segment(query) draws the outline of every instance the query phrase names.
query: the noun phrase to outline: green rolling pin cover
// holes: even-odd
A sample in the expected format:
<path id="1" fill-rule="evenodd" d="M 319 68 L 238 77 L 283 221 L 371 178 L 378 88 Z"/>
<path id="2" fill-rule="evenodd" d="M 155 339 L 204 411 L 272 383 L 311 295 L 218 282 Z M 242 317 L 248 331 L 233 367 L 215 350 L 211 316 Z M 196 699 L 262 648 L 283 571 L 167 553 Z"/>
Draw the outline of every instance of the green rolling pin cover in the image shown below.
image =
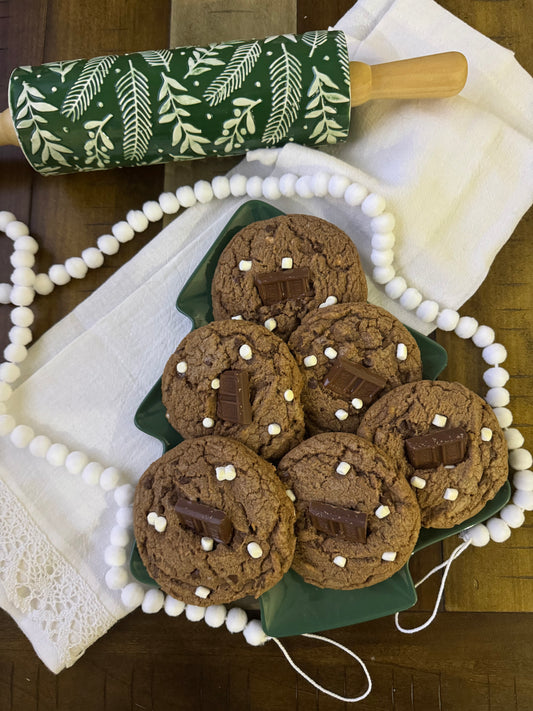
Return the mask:
<path id="1" fill-rule="evenodd" d="M 345 37 L 341 31 L 311 31 L 301 35 L 287 34 L 259 40 L 223 42 L 201 47 L 186 47 L 49 63 L 36 67 L 19 67 L 10 75 L 9 106 L 21 147 L 33 168 L 42 174 L 56 174 L 144 165 L 221 155 L 241 154 L 252 149 L 282 145 L 289 141 L 316 146 L 335 143 L 347 139 L 350 121 L 350 88 L 349 61 Z"/>

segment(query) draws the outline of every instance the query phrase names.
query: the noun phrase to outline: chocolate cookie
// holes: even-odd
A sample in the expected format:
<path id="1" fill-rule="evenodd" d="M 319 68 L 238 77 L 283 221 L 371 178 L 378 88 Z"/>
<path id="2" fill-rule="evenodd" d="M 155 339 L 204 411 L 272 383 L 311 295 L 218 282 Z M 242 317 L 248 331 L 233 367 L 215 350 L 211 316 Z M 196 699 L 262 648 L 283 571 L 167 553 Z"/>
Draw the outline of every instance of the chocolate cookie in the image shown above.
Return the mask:
<path id="1" fill-rule="evenodd" d="M 287 346 L 282 340 L 262 326 L 248 322 L 229 319 L 210 323 L 189 333 L 182 341 L 165 366 L 162 381 L 162 401 L 166 408 L 171 425 L 185 438 L 213 434 L 236 438 L 267 459 L 277 459 L 304 438 L 304 418 L 300 400 L 302 380 L 299 370 Z"/>
<path id="2" fill-rule="evenodd" d="M 420 380 L 422 376 L 421 355 L 416 341 L 404 325 L 385 309 L 368 303 L 360 302 L 333 305 L 316 311 L 306 316 L 290 338 L 288 344 L 296 359 L 304 378 L 302 398 L 309 433 L 314 434 L 324 431 L 356 432 L 363 414 L 374 401 L 385 393 L 403 383 Z"/>
<path id="3" fill-rule="evenodd" d="M 369 586 L 390 577 L 406 563 L 416 543 L 420 527 L 420 514 L 415 495 L 391 458 L 369 442 L 351 433 L 323 433 L 306 440 L 287 454 L 279 463 L 278 474 L 289 494 L 293 498 L 296 511 L 296 548 L 292 568 L 308 582 L 316 586 L 347 590 Z"/>
<path id="4" fill-rule="evenodd" d="M 405 476 L 415 491 L 422 515 L 422 525 L 426 527 L 449 528 L 462 522 L 479 512 L 487 501 L 491 500 L 504 483 L 508 475 L 507 449 L 505 439 L 496 417 L 490 407 L 482 398 L 459 383 L 426 380 L 401 386 L 385 395 L 367 410 L 357 433 L 387 451 L 399 463 Z"/>
<path id="5" fill-rule="evenodd" d="M 238 316 L 265 326 L 285 340 L 298 325 L 305 314 L 324 304 L 351 301 L 364 301 L 367 297 L 367 285 L 356 247 L 346 233 L 327 221 L 313 216 L 297 214 L 280 216 L 250 224 L 235 235 L 220 257 L 212 282 L 212 296 L 214 319 L 221 319 Z"/>
<path id="6" fill-rule="evenodd" d="M 257 597 L 278 582 L 290 566 L 295 548 L 294 525 L 294 508 L 276 474 L 274 467 L 239 442 L 228 438 L 210 436 L 184 441 L 152 464 L 142 476 L 135 491 L 134 508 L 134 532 L 140 556 L 148 572 L 166 593 L 183 602 L 200 606 L 228 603 L 248 595 Z"/>

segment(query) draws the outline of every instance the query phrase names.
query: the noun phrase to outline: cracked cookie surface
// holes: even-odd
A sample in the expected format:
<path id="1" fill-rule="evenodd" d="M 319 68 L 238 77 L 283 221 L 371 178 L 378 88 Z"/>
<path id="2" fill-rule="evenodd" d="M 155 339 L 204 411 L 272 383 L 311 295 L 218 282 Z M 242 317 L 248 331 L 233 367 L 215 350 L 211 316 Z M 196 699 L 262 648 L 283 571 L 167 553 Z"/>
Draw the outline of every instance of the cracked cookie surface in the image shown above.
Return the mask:
<path id="1" fill-rule="evenodd" d="M 325 431 L 356 432 L 362 417 L 374 400 L 401 384 L 422 379 L 421 355 L 416 340 L 402 323 L 383 308 L 367 303 L 361 302 L 334 305 L 317 310 L 304 318 L 299 328 L 291 335 L 288 344 L 304 377 L 302 400 L 310 435 Z M 362 367 L 368 372 L 385 380 L 383 386 L 370 401 L 345 391 L 341 393 L 323 384 L 332 368 L 343 359 Z"/>
<path id="2" fill-rule="evenodd" d="M 358 433 L 390 453 L 399 463 L 406 479 L 413 486 L 422 514 L 423 527 L 450 528 L 473 516 L 481 510 L 487 501 L 492 499 L 508 477 L 507 448 L 505 438 L 497 419 L 489 405 L 478 395 L 459 383 L 424 380 L 401 386 L 388 393 L 369 408 L 362 420 Z M 462 428 L 467 434 L 466 452 L 463 460 L 453 465 L 439 464 L 435 467 L 415 468 L 406 454 L 406 440 L 440 430 L 445 432 L 447 428 Z"/>
<path id="3" fill-rule="evenodd" d="M 141 558 L 148 572 L 166 593 L 183 602 L 200 606 L 228 603 L 248 595 L 257 597 L 278 582 L 290 566 L 294 551 L 294 508 L 276 474 L 274 467 L 237 441 L 214 436 L 186 440 L 151 464 L 141 478 L 136 488 L 134 504 L 134 533 Z M 227 544 L 212 539 L 206 544 L 204 536 L 184 525 L 175 509 L 177 502 L 184 499 L 214 508 L 227 516 L 232 526 L 231 538 Z M 228 476 L 221 476 L 221 468 L 226 470 Z M 158 526 L 156 516 L 162 524 Z"/>
<path id="4" fill-rule="evenodd" d="M 230 320 L 212 322 L 189 333 L 181 342 L 165 366 L 162 381 L 162 399 L 172 426 L 185 438 L 210 434 L 226 436 L 239 440 L 266 459 L 277 459 L 304 438 L 304 418 L 301 404 L 302 376 L 286 343 L 262 326 L 250 322 Z M 248 379 L 251 422 L 239 424 L 225 419 L 218 414 L 218 404 L 221 374 L 227 371 L 244 372 Z"/>
<path id="5" fill-rule="evenodd" d="M 417 540 L 420 527 L 420 514 L 415 495 L 391 458 L 368 441 L 350 433 L 322 433 L 308 439 L 289 452 L 279 463 L 277 471 L 283 485 L 293 493 L 296 513 L 296 549 L 292 567 L 307 582 L 319 587 L 347 590 L 369 586 L 389 578 L 407 562 Z M 366 542 L 350 540 L 341 535 L 333 535 L 317 530 L 312 521 L 309 510 L 310 504 L 318 502 L 349 509 L 367 515 Z"/>
<path id="6" fill-rule="evenodd" d="M 367 284 L 356 247 L 346 233 L 328 221 L 310 215 L 284 215 L 253 223 L 244 228 L 234 236 L 221 255 L 212 282 L 213 313 L 216 320 L 237 316 L 265 325 L 286 341 L 305 314 L 316 309 L 323 303 L 365 301 L 367 297 Z M 309 294 L 264 305 L 255 279 L 263 273 L 281 272 L 280 278 L 286 278 L 292 270 L 309 269 Z"/>

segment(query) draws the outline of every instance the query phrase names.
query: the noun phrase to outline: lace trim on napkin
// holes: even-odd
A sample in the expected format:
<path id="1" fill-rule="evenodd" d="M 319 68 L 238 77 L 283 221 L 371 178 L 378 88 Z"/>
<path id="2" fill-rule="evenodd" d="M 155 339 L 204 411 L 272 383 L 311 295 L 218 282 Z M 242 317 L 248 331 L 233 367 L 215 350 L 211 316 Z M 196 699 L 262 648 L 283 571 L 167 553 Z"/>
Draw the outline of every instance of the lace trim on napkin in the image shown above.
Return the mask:
<path id="1" fill-rule="evenodd" d="M 31 519 L 22 505 L 4 483 L 0 481 L 0 580 L 10 603 L 39 628 L 45 640 L 54 650 L 59 668 L 71 666 L 95 640 L 104 634 L 115 621 L 86 582 L 69 562 L 55 548 Z"/>

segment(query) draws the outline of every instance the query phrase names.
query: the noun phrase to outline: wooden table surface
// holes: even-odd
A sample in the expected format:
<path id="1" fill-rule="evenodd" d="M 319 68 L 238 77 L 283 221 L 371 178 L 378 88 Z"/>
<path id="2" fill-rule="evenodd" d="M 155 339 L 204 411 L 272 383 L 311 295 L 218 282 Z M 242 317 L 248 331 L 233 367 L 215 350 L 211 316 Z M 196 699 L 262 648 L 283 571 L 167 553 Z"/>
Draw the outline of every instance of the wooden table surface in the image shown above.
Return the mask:
<path id="1" fill-rule="evenodd" d="M 198 623 L 135 611 L 90 648 L 73 667 L 55 676 L 37 659 L 29 642 L 8 615 L 0 611 L 0 711 L 44 709 L 118 711 L 125 709 L 243 710 L 340 709 L 344 704 L 318 693 L 291 669 L 273 642 L 259 648 L 248 647 L 241 636 Z M 330 636 L 354 650 L 367 662 L 375 686 L 371 695 L 357 707 L 363 709 L 482 711 L 533 710 L 533 564 L 532 513 L 506 543 L 468 551 L 453 565 L 441 610 L 432 627 L 415 635 L 401 635 L 390 617 L 330 632 Z M 157 0 L 146 2 L 99 0 L 75 2 L 67 0 L 0 0 L 0 96 L 6 97 L 8 74 L 16 65 L 246 37 L 327 28 L 352 6 L 352 0 Z M 0 149 L 0 209 L 10 210 L 27 223 L 40 244 L 37 267 L 42 271 L 87 247 L 130 209 L 156 197 L 165 189 L 226 172 L 232 163 L 219 159 L 200 161 L 165 169 L 161 166 L 45 178 L 34 173 L 14 147 Z M 533 447 L 532 291 L 532 215 L 529 211 L 498 256 L 484 284 L 461 311 L 497 328 L 497 338 L 507 346 L 514 423 L 526 437 L 526 446 Z M 530 13 L 524 1 L 444 0 L 440 3 L 467 23 L 515 52 L 518 60 L 530 73 L 532 68 Z M 104 267 L 35 301 L 36 338 L 82 300 L 158 232 L 157 224 L 106 260 Z M 326 645 L 299 637 L 286 640 L 287 649 L 314 679 L 340 693 L 355 697 L 365 687 L 361 671 L 346 656 Z M 442 378 L 457 379 L 484 395 L 483 366 L 476 347 L 453 336 L 437 335 L 449 352 L 450 365 Z M 413 626 L 424 621 L 435 600 L 438 580 L 421 587 L 418 605 L 402 616 L 403 625 Z M 450 553 L 457 539 L 442 545 L 434 545 L 416 556 L 411 569 L 415 580 Z M 0 240 L 0 281 L 9 279 L 8 240 Z M 1 349 L 7 344 L 8 306 L 0 308 Z"/>

